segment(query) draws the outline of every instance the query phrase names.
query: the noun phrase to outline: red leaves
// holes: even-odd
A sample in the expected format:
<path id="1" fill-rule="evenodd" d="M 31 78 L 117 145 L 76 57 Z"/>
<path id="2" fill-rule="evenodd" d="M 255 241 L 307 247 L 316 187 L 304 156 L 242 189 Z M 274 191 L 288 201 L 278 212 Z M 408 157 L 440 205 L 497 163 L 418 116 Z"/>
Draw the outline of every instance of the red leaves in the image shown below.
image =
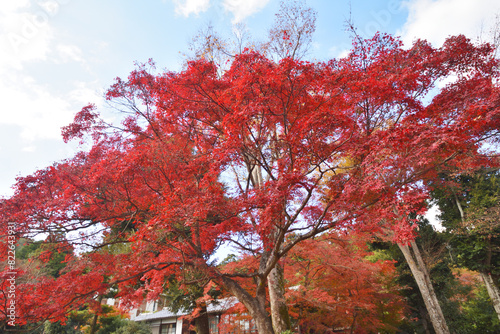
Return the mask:
<path id="1" fill-rule="evenodd" d="M 69 125 L 62 128 L 62 136 L 64 141 L 67 142 L 73 139 L 78 138 L 82 139 L 85 133 L 94 132 L 103 129 L 103 125 L 98 119 L 99 115 L 93 111 L 97 108 L 94 104 L 90 104 L 84 107 L 83 107 L 81 111 L 77 113 L 75 117 L 74 122 Z"/>
<path id="2" fill-rule="evenodd" d="M 287 259 L 285 267 L 287 280 L 289 284 L 287 295 L 291 308 L 291 312 L 300 324 L 301 330 L 309 331 L 326 332 L 334 328 L 348 328 L 357 333 L 368 333 L 397 325 L 404 318 L 403 314 L 405 305 L 398 293 L 398 287 L 393 282 L 395 275 L 395 269 L 393 263 L 386 261 L 369 262 L 366 258 L 366 240 L 360 235 L 350 235 L 332 234 L 330 238 L 325 236 L 314 240 L 308 240 L 292 251 Z M 386 316 L 391 313 L 391 317 Z"/>
<path id="3" fill-rule="evenodd" d="M 277 63 L 256 52 L 247 51 L 235 57 L 230 69 L 218 77 L 217 65 L 203 60 L 189 62 L 183 72 L 151 74 L 153 64 L 139 66 L 126 80 L 117 79 L 106 98 L 123 109 L 122 128 L 106 125 L 98 116 L 93 105 L 86 106 L 76 115 L 74 123 L 63 129 L 64 139 L 83 138 L 86 133 L 94 137 L 91 151 L 18 180 L 14 197 L 1 202 L 0 213 L 2 234 L 6 234 L 8 221 L 16 221 L 18 236 L 31 236 L 52 231 L 71 232 L 74 246 L 85 245 L 90 253 L 68 258 L 66 272 L 54 281 L 46 278 L 22 286 L 38 293 L 36 303 L 49 302 L 50 291 L 61 291 L 66 285 L 73 292 L 53 299 L 53 307 L 39 314 L 39 318 L 53 312 L 60 318 L 64 313 L 56 308 L 72 308 L 92 300 L 94 290 L 102 293 L 114 286 L 128 305 L 159 294 L 168 275 L 180 275 L 185 268 L 193 267 L 223 287 L 223 280 L 254 275 L 263 280 L 275 264 L 301 242 L 337 227 L 374 233 L 394 232 L 394 240 L 402 242 L 413 238 L 412 224 L 405 217 L 422 209 L 427 191 L 425 184 L 443 170 L 472 170 L 485 165 L 498 165 L 498 161 L 483 156 L 478 152 L 485 139 L 497 140 L 500 105 L 499 78 L 489 46 L 475 46 L 462 37 L 452 38 L 439 50 L 420 40 L 407 50 L 402 49 L 400 41 L 388 35 L 377 35 L 373 39 L 359 42 L 347 58 L 327 63 L 307 63 L 288 57 Z M 214 251 L 228 242 L 252 258 L 247 273 L 229 266 L 230 271 L 221 273 L 211 260 Z M 454 74 L 458 79 L 441 89 L 435 87 L 436 82 L 447 79 Z M 330 292 L 314 290 L 316 300 L 326 299 Z M 322 262 L 320 271 L 329 271 Z"/>

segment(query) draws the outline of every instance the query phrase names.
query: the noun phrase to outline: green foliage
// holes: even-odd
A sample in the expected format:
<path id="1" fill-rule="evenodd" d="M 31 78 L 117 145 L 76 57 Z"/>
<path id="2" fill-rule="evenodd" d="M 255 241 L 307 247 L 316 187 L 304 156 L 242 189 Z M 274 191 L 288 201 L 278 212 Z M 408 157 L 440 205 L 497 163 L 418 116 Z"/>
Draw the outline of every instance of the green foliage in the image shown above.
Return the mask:
<path id="1" fill-rule="evenodd" d="M 63 325 L 60 321 L 54 323 L 46 321 L 44 325 L 43 334 L 81 334 L 82 332 L 80 329 L 83 324 L 76 319 L 70 317 Z"/>
<path id="2" fill-rule="evenodd" d="M 433 192 L 433 197 L 442 212 L 440 216 L 443 225 L 451 235 L 450 241 L 457 265 L 476 271 L 490 272 L 494 276 L 500 275 L 500 226 L 498 220 L 500 205 L 500 174 L 496 171 L 480 173 L 474 176 L 463 175 L 456 179 L 456 183 L 443 187 L 436 188 Z M 463 219 L 459 209 L 463 209 Z"/>
<path id="3" fill-rule="evenodd" d="M 195 308 L 197 299 L 203 296 L 203 287 L 194 284 L 183 286 L 175 277 L 171 277 L 168 281 L 168 289 L 165 289 L 164 293 L 165 297 L 165 305 L 174 312 L 177 312 L 181 310 L 186 310 L 191 311 Z"/>
<path id="4" fill-rule="evenodd" d="M 438 232 L 426 221 L 420 221 L 419 226 L 419 234 L 416 241 L 420 248 L 425 261 L 429 269 L 432 282 L 450 331 L 457 334 L 494 333 L 500 333 L 500 324 L 484 285 L 480 281 L 478 274 L 475 274 L 476 284 L 462 284 L 451 269 L 459 264 L 467 263 L 463 257 L 468 257 L 466 261 L 476 261 L 483 251 L 485 245 L 479 238 L 473 239 L 469 236 Z M 408 288 L 401 291 L 407 300 L 410 307 L 408 318 L 410 319 L 398 329 L 403 332 L 416 333 L 425 333 L 425 325 L 432 330 L 432 326 L 427 318 L 424 303 L 417 286 L 405 261 L 397 246 L 381 243 L 373 243 L 374 253 L 368 258 L 372 261 L 379 259 L 393 258 L 397 261 L 398 283 Z M 475 198 L 477 202 L 486 203 L 479 196 Z M 459 248 L 457 242 L 458 237 L 462 243 L 463 248 Z M 444 216 L 453 217 L 449 212 L 444 212 Z M 451 239 L 453 248 L 448 247 Z M 480 267 L 470 265 L 473 269 Z M 467 252 L 464 250 L 467 245 Z M 456 252 L 461 249 L 463 252 Z"/>
<path id="5" fill-rule="evenodd" d="M 196 270 L 190 270 L 186 269 L 184 272 L 184 278 L 183 282 L 179 281 L 178 277 L 172 275 L 168 280 L 167 288 L 163 292 L 165 306 L 174 312 L 185 311 L 191 312 L 197 307 L 197 300 L 207 294 L 214 300 L 221 296 L 221 291 L 213 286 L 205 292 L 205 288 L 209 282 L 205 276 Z"/>
<path id="6" fill-rule="evenodd" d="M 37 250 L 39 249 L 42 242 L 43 241 L 33 241 L 28 239 L 22 238 L 18 241 L 18 243 L 16 249 L 16 258 L 20 260 L 26 260 L 35 255 Z"/>
<path id="7" fill-rule="evenodd" d="M 62 270 L 66 267 L 66 263 L 64 263 L 65 258 L 67 254 L 66 252 L 58 251 L 53 251 L 50 259 L 46 266 L 45 265 L 46 274 L 58 278 L 61 273 Z"/>
<path id="8" fill-rule="evenodd" d="M 286 331 L 279 333 L 282 334 L 293 334 L 294 332 L 290 330 L 286 330 Z"/>
<path id="9" fill-rule="evenodd" d="M 151 330 L 147 331 L 148 327 L 142 324 L 136 324 L 136 323 L 123 318 L 120 314 L 117 314 L 115 309 L 111 306 L 106 305 L 102 305 L 102 313 L 98 318 L 96 334 L 122 333 L 120 334 L 129 333 L 151 334 Z M 63 325 L 60 321 L 52 323 L 48 321 L 44 323 L 44 329 L 43 334 L 58 334 L 89 333 L 91 329 L 91 324 L 95 315 L 87 309 L 83 309 L 81 310 L 72 312 L 64 324 Z"/>
<path id="10" fill-rule="evenodd" d="M 491 334 L 496 333 L 500 333 L 500 323 L 497 315 L 493 307 L 485 287 L 481 284 L 478 284 L 473 298 L 471 298 L 463 304 L 463 309 L 464 319 L 461 331 L 456 333 L 472 334 L 475 333 Z"/>
<path id="11" fill-rule="evenodd" d="M 106 317 L 98 317 L 100 329 L 95 333 L 98 334 L 106 334 L 114 332 L 118 330 L 126 325 L 126 320 L 119 316 L 108 316 Z"/>
<path id="12" fill-rule="evenodd" d="M 27 239 L 20 239 L 16 251 L 16 255 L 17 259 L 26 261 L 32 259 L 36 259 L 40 257 L 43 252 L 50 252 L 50 256 L 47 262 L 43 266 L 42 274 L 54 277 L 56 278 L 60 276 L 61 271 L 66 267 L 66 263 L 64 262 L 66 255 L 70 254 L 73 252 L 72 248 L 64 245 L 65 237 L 61 234 L 53 234 L 48 236 L 45 241 L 35 241 Z M 57 246 L 54 246 L 58 243 L 61 243 Z"/>
<path id="13" fill-rule="evenodd" d="M 448 234 L 435 231 L 427 220 L 422 220 L 418 222 L 419 235 L 416 240 L 429 271 L 432 283 L 446 320 L 450 331 L 458 333 L 462 325 L 462 317 L 460 309 L 460 297 L 468 294 L 471 289 L 459 283 L 451 269 L 452 265 L 449 251 L 447 247 L 448 241 Z M 397 283 L 405 288 L 401 292 L 407 301 L 409 308 L 407 316 L 408 320 L 399 328 L 402 332 L 425 333 L 425 327 L 432 328 L 426 309 L 425 304 L 418 287 L 409 267 L 397 245 L 384 243 L 373 243 L 374 254 L 369 259 L 373 260 L 390 258 L 396 260 L 396 266 L 398 273 Z"/>
<path id="14" fill-rule="evenodd" d="M 375 263 L 378 261 L 385 261 L 389 260 L 389 261 L 393 260 L 391 253 L 386 250 L 382 249 L 374 249 L 370 255 L 366 256 L 366 260 L 371 261 L 369 262 Z"/>
<path id="15" fill-rule="evenodd" d="M 234 254 L 228 254 L 221 262 L 219 265 L 219 266 L 223 267 L 229 263 L 238 261 L 238 257 Z"/>
<path id="16" fill-rule="evenodd" d="M 113 332 L 109 332 L 107 333 L 114 334 L 151 334 L 152 332 L 150 328 L 146 323 L 138 322 L 127 320 L 123 320 L 121 324 L 123 325 L 115 331 Z"/>

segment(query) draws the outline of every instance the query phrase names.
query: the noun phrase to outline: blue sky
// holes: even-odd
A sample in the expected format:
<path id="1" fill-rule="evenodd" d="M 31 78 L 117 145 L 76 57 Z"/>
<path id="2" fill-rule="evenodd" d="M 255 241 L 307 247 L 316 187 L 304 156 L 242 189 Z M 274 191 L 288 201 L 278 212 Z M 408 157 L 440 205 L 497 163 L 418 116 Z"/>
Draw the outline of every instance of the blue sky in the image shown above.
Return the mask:
<path id="1" fill-rule="evenodd" d="M 77 146 L 64 144 L 60 135 L 60 128 L 72 121 L 73 115 L 89 102 L 104 106 L 102 94 L 116 76 L 125 77 L 134 67 L 134 62 L 145 62 L 152 57 L 160 69 L 179 70 L 191 38 L 210 22 L 222 33 L 230 34 L 232 23 L 244 22 L 255 40 L 263 40 L 272 24 L 279 5 L 279 0 L 157 0 L 137 1 L 99 0 L 0 0 L 0 196 L 9 196 L 16 176 L 27 175 L 56 161 L 71 156 Z M 447 36 L 463 33 L 472 38 L 487 40 L 496 15 L 500 14 L 500 0 L 350 0 L 307 0 L 307 4 L 318 12 L 311 59 L 326 60 L 343 55 L 350 46 L 350 36 L 345 30 L 345 22 L 350 16 L 362 37 L 369 37 L 377 30 L 397 35 L 408 45 L 416 38 L 425 38 L 438 47 Z"/>

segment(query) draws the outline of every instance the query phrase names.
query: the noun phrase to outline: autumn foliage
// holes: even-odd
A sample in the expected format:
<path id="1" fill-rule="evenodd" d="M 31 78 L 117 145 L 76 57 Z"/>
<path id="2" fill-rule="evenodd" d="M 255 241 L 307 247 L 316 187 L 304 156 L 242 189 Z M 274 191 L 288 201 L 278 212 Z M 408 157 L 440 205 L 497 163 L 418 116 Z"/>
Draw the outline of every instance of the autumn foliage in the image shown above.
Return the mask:
<path id="1" fill-rule="evenodd" d="M 174 274 L 182 280 L 182 269 L 195 267 L 207 283 L 210 279 L 243 302 L 262 333 L 273 332 L 268 319 L 266 288 L 268 275 L 283 259 L 314 236 L 333 230 L 349 229 L 386 235 L 392 230 L 393 241 L 404 242 L 413 238 L 415 229 L 406 214 L 423 212 L 428 191 L 423 180 L 432 179 L 442 170 L 472 171 L 480 166 L 496 166 L 497 161 L 489 155 L 495 152 L 500 118 L 498 63 L 491 57 L 492 49 L 489 45 L 475 46 L 463 36 L 449 38 L 440 49 L 419 40 L 406 50 L 396 38 L 377 34 L 373 39 L 356 43 L 348 57 L 327 62 L 306 62 L 286 57 L 277 63 L 250 49 L 235 57 L 229 70 L 219 76 L 216 65 L 204 60 L 190 61 L 183 71 L 154 74 L 152 63 L 138 67 L 126 80 L 118 79 L 105 96 L 124 116 L 121 126 L 107 124 L 92 105 L 83 108 L 72 124 L 63 129 L 64 140 L 79 139 L 92 145 L 91 149 L 17 180 L 13 197 L 0 201 L 1 235 L 7 235 L 7 222 L 16 222 L 16 237 L 31 237 L 55 231 L 67 233 L 67 243 L 80 250 L 65 258 L 66 266 L 58 278 L 23 279 L 24 273 L 18 274 L 18 323 L 64 319 L 66 312 L 83 304 L 95 304 L 95 297 L 115 290 L 126 308 L 146 298 L 156 298 L 163 290 L 165 281 Z M 244 272 L 221 272 L 211 257 L 218 248 L 230 245 L 253 257 L 255 265 Z M 238 284 L 238 277 L 255 280 L 251 291 Z M 310 259 L 317 266 L 335 265 L 321 260 L 319 252 Z M 352 303 L 365 304 L 364 292 L 360 291 Z M 455 79 L 442 88 L 436 84 L 451 77 Z M 0 243 L 0 254 L 7 254 L 7 243 Z M 7 301 L 5 295 L 0 295 L 0 310 Z M 376 270 L 385 272 L 383 264 Z M 319 297 L 318 302 L 329 305 Z"/>
<path id="2" fill-rule="evenodd" d="M 310 333 L 328 333 L 334 330 L 358 333 L 371 333 L 382 330 L 386 332 L 395 332 L 398 324 L 405 318 L 405 302 L 399 294 L 401 287 L 394 282 L 396 273 L 393 261 L 381 260 L 371 262 L 368 258 L 367 242 L 366 237 L 349 235 L 342 233 L 336 233 L 329 236 L 323 236 L 318 239 L 308 240 L 301 244 L 292 251 L 286 261 L 285 274 L 288 283 L 287 298 L 291 307 L 291 313 L 300 327 L 301 332 Z"/>

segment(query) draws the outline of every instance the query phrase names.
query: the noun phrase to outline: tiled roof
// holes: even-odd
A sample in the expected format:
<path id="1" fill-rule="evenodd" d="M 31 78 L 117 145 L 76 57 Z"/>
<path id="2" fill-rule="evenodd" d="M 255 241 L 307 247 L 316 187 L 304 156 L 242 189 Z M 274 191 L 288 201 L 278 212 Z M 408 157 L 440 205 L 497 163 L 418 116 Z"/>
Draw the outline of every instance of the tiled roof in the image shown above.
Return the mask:
<path id="1" fill-rule="evenodd" d="M 226 311 L 227 310 L 231 307 L 232 307 L 239 302 L 238 301 L 235 297 L 228 297 L 230 298 L 225 298 L 220 300 L 215 303 L 212 303 L 207 306 L 207 309 L 208 313 L 213 313 Z"/>
<path id="2" fill-rule="evenodd" d="M 163 318 L 169 318 L 183 316 L 189 313 L 185 311 L 180 311 L 175 313 L 165 308 L 166 309 L 152 313 L 142 313 L 135 318 L 134 321 L 145 321 L 158 319 Z M 226 310 L 235 305 L 239 301 L 235 298 L 231 297 L 229 298 L 221 299 L 216 303 L 212 303 L 208 305 L 207 309 L 208 313 L 213 313 L 222 312 Z"/>
<path id="3" fill-rule="evenodd" d="M 181 311 L 175 313 L 167 309 L 163 309 L 163 310 L 151 313 L 142 313 L 133 320 L 138 321 L 144 321 L 157 319 L 164 318 L 176 317 L 188 314 L 187 312 Z"/>

